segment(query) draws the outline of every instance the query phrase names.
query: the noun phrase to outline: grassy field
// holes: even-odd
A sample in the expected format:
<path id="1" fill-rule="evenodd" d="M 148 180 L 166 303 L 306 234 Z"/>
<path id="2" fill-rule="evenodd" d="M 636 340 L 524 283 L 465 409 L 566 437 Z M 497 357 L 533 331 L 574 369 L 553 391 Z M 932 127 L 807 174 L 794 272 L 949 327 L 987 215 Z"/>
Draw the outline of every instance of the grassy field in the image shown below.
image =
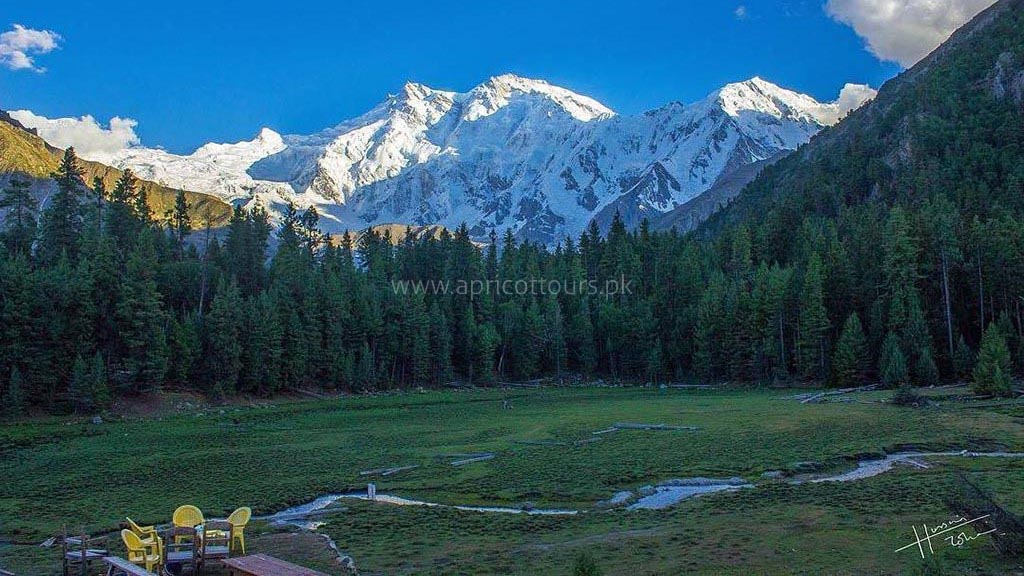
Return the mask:
<path id="1" fill-rule="evenodd" d="M 931 408 L 911 409 L 865 402 L 806 404 L 780 398 L 792 391 L 587 388 L 442 392 L 188 410 L 179 413 L 109 420 L 99 425 L 75 417 L 0 424 L 0 543 L 0 568 L 19 569 L 18 574 L 50 574 L 58 554 L 33 546 L 66 525 L 93 533 L 114 530 L 126 514 L 144 523 L 166 523 L 177 504 L 193 503 L 213 517 L 244 504 L 265 515 L 324 494 L 366 489 L 361 470 L 418 464 L 418 468 L 376 480 L 378 492 L 444 503 L 583 509 L 587 513 L 566 517 L 495 514 L 350 501 L 319 530 L 355 559 L 363 574 L 568 574 L 578 553 L 591 553 L 606 574 L 771 574 L 1024 573 L 1024 559 L 1000 559 L 983 536 L 960 549 L 936 546 L 934 560 L 926 567 L 916 553 L 892 551 L 912 541 L 912 525 L 941 523 L 952 515 L 944 500 L 957 490 L 953 472 L 962 469 L 1012 511 L 1024 514 L 1024 459 L 938 458 L 926 469 L 902 466 L 880 476 L 848 483 L 793 484 L 762 479 L 763 472 L 790 469 L 796 462 L 814 461 L 829 471 L 853 468 L 854 458 L 911 445 L 929 450 L 990 449 L 1024 451 L 1024 409 L 1020 404 L 994 406 L 937 395 Z M 759 485 L 756 489 L 702 496 L 661 511 L 594 510 L 594 504 L 616 492 L 672 478 L 740 476 Z M 281 545 L 283 535 L 258 522 L 253 528 L 254 547 L 341 573 L 303 546 Z M 573 445 L 618 421 L 697 426 L 699 431 L 619 431 L 602 435 L 600 441 Z M 453 467 L 456 453 L 495 452 L 493 460 Z M 884 398 L 882 393 L 861 393 L 843 399 L 869 401 Z M 557 441 L 560 445 L 528 445 L 522 441 Z"/>

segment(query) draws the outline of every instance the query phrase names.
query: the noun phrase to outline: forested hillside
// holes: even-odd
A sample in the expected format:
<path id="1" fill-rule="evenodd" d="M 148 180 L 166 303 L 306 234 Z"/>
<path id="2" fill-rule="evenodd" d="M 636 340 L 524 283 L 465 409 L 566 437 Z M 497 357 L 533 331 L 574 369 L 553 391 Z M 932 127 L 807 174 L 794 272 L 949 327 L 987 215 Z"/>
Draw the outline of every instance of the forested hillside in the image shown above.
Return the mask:
<path id="1" fill-rule="evenodd" d="M 728 245 L 751 246 L 754 261 L 792 267 L 804 279 L 820 274 L 826 310 L 817 326 L 827 349 L 843 343 L 842 328 L 856 316 L 864 327 L 872 357 L 886 359 L 885 351 L 902 353 L 913 379 L 924 384 L 937 372 L 944 378 L 967 377 L 973 354 L 992 325 L 1008 340 L 1019 371 L 1024 355 L 1022 310 L 1024 294 L 1024 1 L 1003 0 L 971 21 L 923 61 L 882 87 L 875 100 L 759 176 L 739 199 L 700 230 L 699 236 L 729 254 Z M 799 323 L 809 316 L 806 309 L 800 309 Z M 819 373 L 829 371 L 823 360 Z"/>
<path id="2" fill-rule="evenodd" d="M 806 381 L 843 386 L 878 380 L 890 386 L 970 379 L 981 393 L 1008 393 L 1024 365 L 1024 0 L 1003 0 L 959 32 L 934 54 L 884 87 L 875 101 L 761 174 L 730 207 L 689 236 L 651 232 L 646 223 L 629 233 L 618 217 L 603 238 L 595 227 L 552 250 L 506 237 L 479 248 L 465 228 L 391 241 L 389 229 L 329 241 L 318 229 L 317 213 L 290 211 L 275 231 L 264 212 L 236 210 L 222 242 L 196 232 L 188 197 L 178 194 L 171 219 L 154 218 L 136 183 L 124 176 L 111 190 L 88 188 L 72 152 L 54 176 L 60 190 L 41 213 L 21 186 L 7 186 L 1 203 L 11 212 L 5 221 L 0 266 L 0 384 L 6 409 L 15 413 L 34 405 L 53 410 L 100 410 L 113 396 L 169 387 L 196 389 L 216 396 L 311 387 L 355 391 L 443 385 L 456 381 L 478 384 L 572 374 L 640 382 L 673 380 Z M 269 254 L 270 235 L 277 235 L 278 251 Z M 459 290 L 474 281 L 488 290 Z"/>

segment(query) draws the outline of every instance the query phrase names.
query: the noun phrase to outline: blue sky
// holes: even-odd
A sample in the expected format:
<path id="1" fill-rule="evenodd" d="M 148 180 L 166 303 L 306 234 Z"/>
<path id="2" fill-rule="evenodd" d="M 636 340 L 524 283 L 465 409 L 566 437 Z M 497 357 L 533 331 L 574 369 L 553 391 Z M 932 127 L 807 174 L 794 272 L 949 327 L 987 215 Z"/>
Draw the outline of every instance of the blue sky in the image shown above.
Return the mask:
<path id="1" fill-rule="evenodd" d="M 46 72 L 0 68 L 0 109 L 27 109 L 48 117 L 92 115 L 104 122 L 114 116 L 135 118 L 142 143 L 184 153 L 205 142 L 247 140 L 265 125 L 284 133 L 309 133 L 363 113 L 410 79 L 438 88 L 464 91 L 493 75 L 508 72 L 543 79 L 593 97 L 621 113 L 637 113 L 674 100 L 695 101 L 722 84 L 755 76 L 831 101 L 847 81 L 877 86 L 900 71 L 899 65 L 876 58 L 853 28 L 830 17 L 822 0 L 663 1 L 456 2 L 445 0 L 354 2 L 230 2 L 181 0 L 157 3 L 131 1 L 79 2 L 71 9 L 53 3 L 20 1 L 4 8 L 0 29 L 19 23 L 30 29 L 51 30 L 61 36 L 59 48 L 33 58 Z"/>

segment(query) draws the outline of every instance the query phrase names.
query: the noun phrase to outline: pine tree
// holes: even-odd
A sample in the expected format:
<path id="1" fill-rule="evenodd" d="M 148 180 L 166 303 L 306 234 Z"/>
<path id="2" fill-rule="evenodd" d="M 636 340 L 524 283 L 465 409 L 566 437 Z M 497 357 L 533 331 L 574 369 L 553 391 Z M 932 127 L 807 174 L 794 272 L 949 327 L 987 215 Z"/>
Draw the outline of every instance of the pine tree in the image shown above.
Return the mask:
<path id="1" fill-rule="evenodd" d="M 112 396 L 109 384 L 107 369 L 105 361 L 101 353 L 97 352 L 93 357 L 90 374 L 90 378 L 91 382 L 90 391 L 93 406 L 97 409 L 102 410 L 108 408 L 112 400 Z"/>
<path id="2" fill-rule="evenodd" d="M 169 356 L 172 360 L 169 364 L 169 368 L 166 379 L 168 383 L 180 388 L 187 388 L 193 385 L 193 368 L 201 354 L 201 344 L 195 318 L 190 315 L 180 320 L 172 315 L 169 322 L 167 336 Z"/>
<path id="3" fill-rule="evenodd" d="M 886 337 L 883 345 L 879 362 L 879 373 L 882 381 L 888 388 L 894 388 L 900 385 L 908 383 L 908 373 L 905 356 L 900 347 L 899 338 L 893 333 L 889 333 Z"/>
<path id="4" fill-rule="evenodd" d="M 933 251 L 937 253 L 939 276 L 942 298 L 942 310 L 946 326 L 946 343 L 950 357 L 955 356 L 955 352 L 953 335 L 954 329 L 953 308 L 950 277 L 952 269 L 962 261 L 962 255 L 958 245 L 958 233 L 959 215 L 954 204 L 944 195 L 939 195 L 925 207 L 926 220 L 930 223 L 933 230 L 932 237 Z"/>
<path id="5" fill-rule="evenodd" d="M 971 378 L 975 362 L 974 353 L 968 345 L 962 333 L 958 338 L 954 356 L 954 366 L 957 378 L 961 381 L 966 381 Z"/>
<path id="6" fill-rule="evenodd" d="M 452 362 L 454 367 L 471 380 L 473 379 L 474 361 L 474 339 L 477 333 L 477 329 L 472 304 L 467 304 L 458 308 L 455 312 L 456 316 L 454 324 Z"/>
<path id="7" fill-rule="evenodd" d="M 801 373 L 808 378 L 824 380 L 827 368 L 827 347 L 826 338 L 829 327 L 828 315 L 824 303 L 824 276 L 823 265 L 819 256 L 815 252 L 810 258 L 805 273 L 801 296 L 800 319 L 799 323 L 800 333 L 798 344 Z"/>
<path id="8" fill-rule="evenodd" d="M 406 306 L 406 319 L 403 332 L 409 361 L 409 372 L 411 384 L 418 385 L 423 385 L 428 383 L 430 379 L 430 329 L 429 318 L 425 309 L 422 294 L 414 294 Z"/>
<path id="9" fill-rule="evenodd" d="M 491 323 L 485 322 L 476 327 L 473 343 L 473 383 L 490 384 L 494 382 L 494 356 L 500 340 L 497 331 Z"/>
<path id="10" fill-rule="evenodd" d="M 909 308 L 907 320 L 904 326 L 904 344 L 903 349 L 908 351 L 912 364 L 911 372 L 916 385 L 931 385 L 936 383 L 939 377 L 937 366 L 934 361 L 930 331 L 919 302 L 914 298 L 908 301 Z"/>
<path id="11" fill-rule="evenodd" d="M 280 366 L 283 353 L 282 340 L 283 332 L 275 306 L 274 298 L 269 293 L 263 293 L 248 300 L 248 311 L 245 319 L 246 327 L 243 339 L 243 354 L 240 378 L 240 390 L 253 391 L 263 394 L 270 394 L 276 392 L 281 384 Z M 343 363 L 345 360 L 343 352 L 338 360 Z"/>
<path id="12" fill-rule="evenodd" d="M 149 227 L 153 223 L 154 219 L 153 214 L 148 199 L 148 187 L 141 186 L 135 196 L 134 210 L 136 217 L 143 228 Z"/>
<path id="13" fill-rule="evenodd" d="M 546 344 L 544 348 L 549 360 L 548 369 L 559 377 L 566 367 L 567 355 L 565 331 L 563 317 L 561 309 L 555 297 L 545 299 Z"/>
<path id="14" fill-rule="evenodd" d="M 165 329 L 166 315 L 162 307 L 162 298 L 156 282 L 157 257 L 152 235 L 142 233 L 127 260 L 125 275 L 120 291 L 121 297 L 116 306 L 116 316 L 118 333 L 125 349 L 124 362 L 135 391 L 162 386 L 168 368 L 169 356 Z"/>
<path id="15" fill-rule="evenodd" d="M 93 381 L 91 369 L 88 363 L 83 359 L 81 355 L 77 355 L 73 365 L 71 380 L 69 384 L 68 395 L 73 411 L 77 414 L 88 414 L 93 412 L 96 407 L 94 403 L 92 391 Z"/>
<path id="16" fill-rule="evenodd" d="M 371 391 L 375 389 L 377 381 L 376 366 L 374 355 L 368 344 L 364 342 L 359 354 L 357 365 L 355 371 L 355 375 L 354 379 L 357 386 L 364 391 Z"/>
<path id="17" fill-rule="evenodd" d="M 938 369 L 930 349 L 927 349 L 919 355 L 915 361 L 913 372 L 917 384 L 922 386 L 931 385 L 938 383 L 940 377 Z"/>
<path id="18" fill-rule="evenodd" d="M 77 256 L 79 238 L 82 224 L 80 198 L 84 184 L 82 179 L 83 171 L 79 164 L 73 148 L 68 147 L 57 170 L 51 175 L 57 184 L 57 192 L 53 195 L 42 215 L 41 222 L 42 232 L 37 251 L 37 258 L 43 265 L 55 265 L 64 253 L 73 261 Z"/>
<path id="19" fill-rule="evenodd" d="M 92 191 L 95 202 L 94 208 L 95 226 L 97 236 L 101 236 L 103 231 L 104 224 L 103 213 L 103 206 L 107 195 L 105 183 L 101 177 L 95 176 L 93 180 Z"/>
<path id="20" fill-rule="evenodd" d="M 435 385 L 445 384 L 451 380 L 452 372 L 451 358 L 452 350 L 452 338 L 447 319 L 436 302 L 431 305 L 429 314 L 430 332 L 430 359 L 432 364 L 431 379 Z"/>
<path id="21" fill-rule="evenodd" d="M 919 301 L 916 283 L 918 277 L 917 260 L 919 251 L 911 231 L 910 224 L 906 212 L 898 205 L 891 210 L 888 222 L 883 249 L 884 253 L 882 266 L 886 279 L 889 300 L 888 325 L 889 330 L 903 333 L 912 313 L 912 309 Z"/>
<path id="22" fill-rule="evenodd" d="M 265 265 L 269 239 L 272 230 L 267 212 L 259 206 L 247 211 L 240 207 L 236 207 L 229 222 L 227 236 L 224 243 L 224 250 L 226 257 L 227 270 L 236 280 L 243 296 L 248 297 L 255 295 L 267 285 L 267 271 Z"/>
<path id="23" fill-rule="evenodd" d="M 846 320 L 835 350 L 832 364 L 834 381 L 838 387 L 850 387 L 858 385 L 864 381 L 868 363 L 867 343 L 859 317 L 856 313 L 852 313 Z"/>
<path id="24" fill-rule="evenodd" d="M 294 389 L 305 385 L 309 374 L 310 352 L 309 339 L 310 335 L 308 326 L 303 320 L 300 307 L 305 303 L 297 300 L 283 291 L 276 292 L 278 314 L 281 331 L 281 361 L 280 365 L 281 379 L 281 385 L 286 388 Z"/>
<path id="25" fill-rule="evenodd" d="M 16 365 L 11 370 L 8 384 L 5 392 L 3 398 L 2 406 L 6 414 L 10 416 L 20 416 L 23 412 L 25 408 L 24 383 L 21 373 Z"/>
<path id="26" fill-rule="evenodd" d="M 575 368 L 586 376 L 593 374 L 597 366 L 597 352 L 594 340 L 594 333 L 588 299 L 584 297 L 580 301 L 577 311 L 571 318 L 567 338 L 567 344 L 570 355 L 570 359 Z"/>
<path id="27" fill-rule="evenodd" d="M 171 217 L 171 228 L 174 239 L 176 255 L 179 260 L 183 259 L 186 239 L 192 230 L 192 222 L 189 212 L 190 208 L 184 191 L 179 190 L 176 195 L 175 199 L 175 203 Z"/>
<path id="28" fill-rule="evenodd" d="M 515 361 L 514 371 L 517 376 L 523 378 L 532 378 L 539 372 L 541 354 L 545 339 L 545 331 L 544 322 L 539 307 L 534 299 L 523 313 L 520 325 L 520 336 L 514 343 L 513 357 Z"/>
<path id="29" fill-rule="evenodd" d="M 0 198 L 0 210 L 6 210 L 7 214 L 3 220 L 3 227 L 0 233 L 0 240 L 6 247 L 10 254 L 21 254 L 27 256 L 31 254 L 32 245 L 36 234 L 36 212 L 38 205 L 30 190 L 30 183 L 13 177 Z"/>
<path id="30" fill-rule="evenodd" d="M 721 326 L 729 326 L 723 319 L 723 315 L 725 296 L 725 278 L 720 273 L 716 273 L 708 282 L 707 286 L 698 303 L 697 308 L 696 326 L 694 332 L 694 352 L 693 365 L 697 376 L 706 380 L 721 376 L 722 370 L 722 360 L 724 356 L 722 349 L 722 341 L 719 337 Z"/>
<path id="31" fill-rule="evenodd" d="M 106 221 L 106 226 L 118 249 L 123 252 L 129 249 L 139 234 L 142 227 L 136 211 L 136 204 L 138 192 L 138 182 L 131 170 L 125 170 L 118 179 L 110 193 L 110 199 Z"/>
<path id="32" fill-rule="evenodd" d="M 207 369 L 211 382 L 210 392 L 218 397 L 231 394 L 236 391 L 241 365 L 242 348 L 241 343 L 241 332 L 243 328 L 242 301 L 237 284 L 233 280 L 229 282 L 220 281 L 210 311 L 205 322 L 205 328 L 207 344 Z"/>
<path id="33" fill-rule="evenodd" d="M 1005 338 L 998 325 L 993 323 L 986 330 L 982 339 L 977 361 L 973 373 L 973 380 L 972 387 L 976 394 L 1008 395 L 1012 392 L 1011 365 L 1010 351 Z"/>

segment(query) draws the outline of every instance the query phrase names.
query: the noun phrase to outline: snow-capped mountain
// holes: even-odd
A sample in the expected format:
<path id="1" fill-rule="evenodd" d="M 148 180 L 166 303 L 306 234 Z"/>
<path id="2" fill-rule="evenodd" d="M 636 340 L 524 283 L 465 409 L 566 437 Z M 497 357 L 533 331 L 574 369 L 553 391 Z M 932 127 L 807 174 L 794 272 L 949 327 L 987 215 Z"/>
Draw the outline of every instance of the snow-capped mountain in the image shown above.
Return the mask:
<path id="1" fill-rule="evenodd" d="M 360 229 L 385 222 L 454 227 L 465 221 L 477 237 L 511 228 L 521 238 L 552 244 L 568 234 L 577 235 L 596 217 L 606 220 L 615 209 L 639 217 L 664 213 L 699 195 L 735 169 L 797 147 L 864 100 L 855 95 L 872 93 L 866 86 L 848 85 L 837 102 L 823 103 L 757 78 L 726 86 L 694 104 L 672 103 L 641 115 L 621 116 L 592 99 L 541 81 L 503 74 L 461 94 L 411 83 L 364 115 L 312 135 L 282 136 L 265 127 L 254 140 L 235 144 L 206 144 L 187 157 L 137 146 L 120 152 L 112 164 L 134 170 L 140 177 L 174 187 L 213 193 L 238 204 L 262 203 L 275 212 L 289 200 L 301 206 L 317 206 L 327 230 Z"/>

